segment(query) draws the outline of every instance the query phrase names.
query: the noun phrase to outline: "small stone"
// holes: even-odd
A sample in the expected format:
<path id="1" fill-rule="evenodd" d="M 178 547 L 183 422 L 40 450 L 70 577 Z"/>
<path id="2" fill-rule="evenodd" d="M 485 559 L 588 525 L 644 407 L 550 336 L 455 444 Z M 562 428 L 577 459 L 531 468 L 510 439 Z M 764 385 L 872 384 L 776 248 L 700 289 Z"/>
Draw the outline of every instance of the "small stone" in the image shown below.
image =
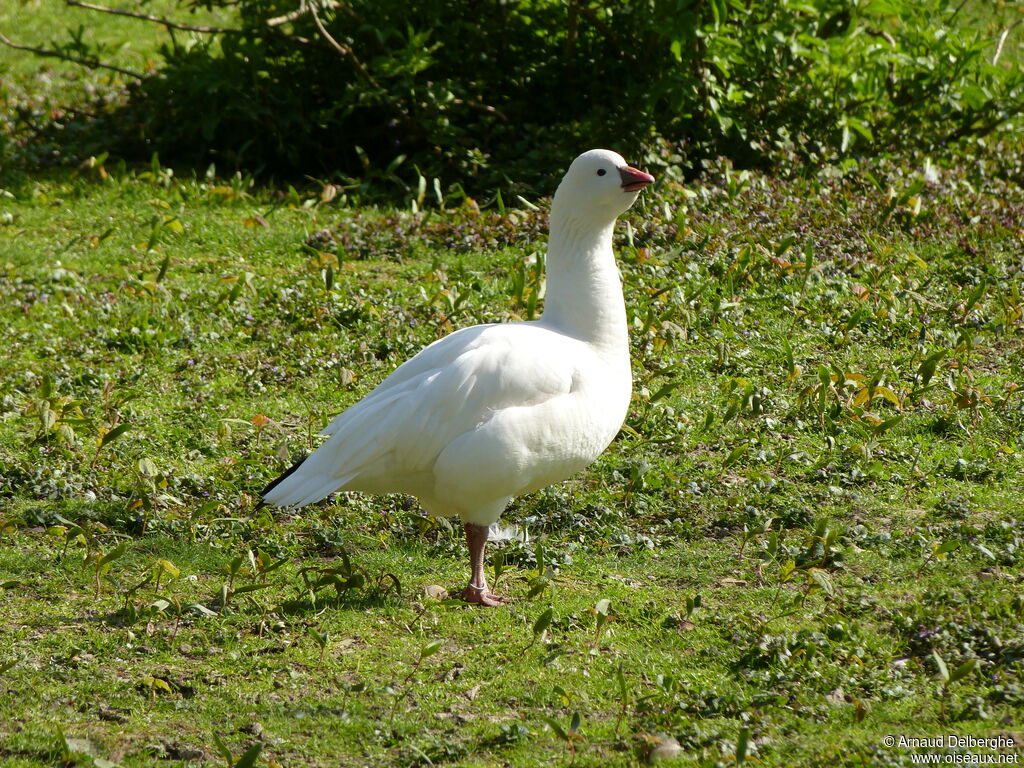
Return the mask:
<path id="1" fill-rule="evenodd" d="M 425 586 L 423 591 L 426 596 L 438 600 L 445 600 L 448 596 L 448 591 L 442 586 L 434 584 Z"/>

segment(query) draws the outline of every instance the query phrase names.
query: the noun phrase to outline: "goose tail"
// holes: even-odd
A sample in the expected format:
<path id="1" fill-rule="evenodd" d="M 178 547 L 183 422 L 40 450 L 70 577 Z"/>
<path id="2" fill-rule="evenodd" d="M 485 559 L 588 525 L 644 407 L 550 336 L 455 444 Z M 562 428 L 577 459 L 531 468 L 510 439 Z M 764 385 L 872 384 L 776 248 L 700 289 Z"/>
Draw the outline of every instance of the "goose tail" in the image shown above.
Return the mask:
<path id="1" fill-rule="evenodd" d="M 329 474 L 310 470 L 313 462 L 307 463 L 311 457 L 308 456 L 297 461 L 287 470 L 267 485 L 260 493 L 261 499 L 259 506 L 263 507 L 268 506 L 298 508 L 320 501 L 341 487 L 348 478 L 344 477 L 334 477 Z"/>
<path id="2" fill-rule="evenodd" d="M 268 504 L 267 495 L 281 484 L 285 480 L 291 476 L 299 469 L 308 456 L 304 456 L 294 462 L 291 467 L 278 476 L 267 485 L 263 489 L 260 493 L 261 500 L 260 505 L 264 506 Z"/>

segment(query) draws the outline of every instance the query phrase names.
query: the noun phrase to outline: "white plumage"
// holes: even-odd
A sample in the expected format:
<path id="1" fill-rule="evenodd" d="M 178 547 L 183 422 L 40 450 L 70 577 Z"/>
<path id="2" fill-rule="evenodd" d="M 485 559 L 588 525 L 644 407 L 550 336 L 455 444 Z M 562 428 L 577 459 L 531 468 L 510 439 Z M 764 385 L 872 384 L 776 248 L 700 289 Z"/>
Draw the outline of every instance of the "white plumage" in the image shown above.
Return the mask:
<path id="1" fill-rule="evenodd" d="M 555 194 L 551 210 L 545 310 L 537 321 L 469 327 L 434 342 L 401 366 L 366 397 L 335 418 L 323 431 L 330 438 L 303 462 L 264 491 L 265 502 L 280 506 L 302 507 L 338 490 L 414 494 L 431 516 L 459 516 L 465 524 L 473 572 L 465 599 L 490 606 L 504 601 L 485 588 L 482 555 L 488 531 L 512 498 L 555 483 L 586 467 L 608 446 L 622 424 L 630 399 L 631 386 L 625 308 L 611 244 L 614 222 L 654 178 L 630 167 L 614 152 L 593 149 L 574 160 Z"/>

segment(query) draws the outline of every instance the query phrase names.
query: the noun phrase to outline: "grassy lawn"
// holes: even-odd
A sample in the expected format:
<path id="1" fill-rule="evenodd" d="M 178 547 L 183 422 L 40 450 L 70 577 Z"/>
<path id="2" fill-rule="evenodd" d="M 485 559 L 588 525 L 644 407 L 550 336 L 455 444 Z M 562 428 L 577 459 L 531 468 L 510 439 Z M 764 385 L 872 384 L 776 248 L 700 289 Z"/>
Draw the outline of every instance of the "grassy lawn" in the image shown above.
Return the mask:
<path id="1" fill-rule="evenodd" d="M 272 766 L 597 765 L 911 765 L 918 754 L 1017 761 L 1024 750 L 1024 392 L 1024 197 L 1020 140 L 1007 135 L 967 149 L 953 160 L 869 161 L 789 181 L 714 167 L 698 184 L 650 188 L 616 232 L 633 344 L 634 401 L 620 437 L 587 473 L 514 503 L 502 520 L 521 534 L 491 546 L 491 580 L 515 601 L 501 610 L 475 610 L 453 599 L 469 574 L 459 528 L 423 517 L 407 497 L 341 496 L 293 515 L 255 507 L 259 488 L 317 440 L 318 429 L 428 342 L 466 324 L 531 318 L 544 301 L 535 258 L 545 244 L 544 201 L 512 211 L 425 196 L 418 212 L 350 206 L 328 186 L 261 188 L 244 179 L 108 165 L 7 175 L 0 199 L 0 757 L 3 766 L 252 764 Z M 106 78 L 0 51 L 7 104 L 58 104 Z M 38 45 L 58 3 L 35 1 L 0 10 L 0 29 Z M 109 33 L 120 64 L 152 51 L 153 40 L 125 45 L 137 23 L 113 18 Z M 1002 739 L 996 747 L 915 747 L 906 740 L 954 736 Z"/>

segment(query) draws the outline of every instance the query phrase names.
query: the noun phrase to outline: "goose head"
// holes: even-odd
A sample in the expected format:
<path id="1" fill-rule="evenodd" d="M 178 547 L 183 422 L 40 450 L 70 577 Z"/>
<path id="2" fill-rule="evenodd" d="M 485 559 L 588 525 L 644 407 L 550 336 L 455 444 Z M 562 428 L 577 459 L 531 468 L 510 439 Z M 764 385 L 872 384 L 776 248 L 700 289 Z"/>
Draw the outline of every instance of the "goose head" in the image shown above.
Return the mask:
<path id="1" fill-rule="evenodd" d="M 640 191 L 654 181 L 654 177 L 631 166 L 618 154 L 610 150 L 594 149 L 581 154 L 573 161 L 562 180 L 554 196 L 552 211 L 567 212 L 573 219 L 584 218 L 591 219 L 600 224 L 609 223 L 627 210 L 635 201 Z"/>

